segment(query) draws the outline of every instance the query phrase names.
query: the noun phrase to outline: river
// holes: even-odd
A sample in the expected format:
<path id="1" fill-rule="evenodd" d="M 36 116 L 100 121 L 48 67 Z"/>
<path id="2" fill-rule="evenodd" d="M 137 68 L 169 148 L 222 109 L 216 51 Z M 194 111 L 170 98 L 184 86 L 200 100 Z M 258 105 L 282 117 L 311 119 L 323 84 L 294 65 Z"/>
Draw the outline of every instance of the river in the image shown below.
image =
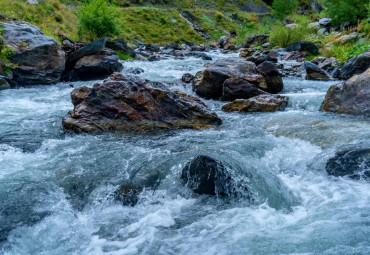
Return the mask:
<path id="1" fill-rule="evenodd" d="M 368 182 L 328 176 L 324 165 L 339 149 L 358 144 L 370 146 L 370 124 L 367 118 L 319 112 L 319 108 L 329 87 L 337 82 L 306 81 L 296 78 L 285 78 L 283 94 L 290 97 L 290 102 L 285 111 L 273 113 L 256 113 L 250 114 L 226 113 L 221 111 L 222 101 L 203 100 L 224 122 L 219 128 L 204 130 L 182 130 L 146 135 L 120 135 L 116 134 L 84 135 L 64 134 L 60 119 L 72 108 L 70 93 L 73 89 L 67 82 L 51 86 L 36 86 L 11 90 L 0 91 L 0 254 L 179 254 L 370 254 L 370 187 Z M 253 202 L 245 199 L 227 199 L 195 195 L 184 186 L 180 179 L 181 169 L 195 155 L 207 155 L 222 161 L 237 178 L 248 183 L 255 198 Z M 171 59 L 154 62 L 126 62 L 124 71 L 137 66 L 145 71 L 139 77 L 164 82 L 170 87 L 192 94 L 191 86 L 178 82 L 183 73 L 202 71 L 205 61 L 193 57 L 182 60 Z M 146 189 L 140 195 L 136 206 L 125 206 L 114 198 L 114 192 L 132 176 L 141 177 L 157 174 L 157 190 Z M 91 86 L 98 81 L 72 83 L 74 87 Z M 209 53 L 213 58 L 226 57 L 218 53 Z"/>

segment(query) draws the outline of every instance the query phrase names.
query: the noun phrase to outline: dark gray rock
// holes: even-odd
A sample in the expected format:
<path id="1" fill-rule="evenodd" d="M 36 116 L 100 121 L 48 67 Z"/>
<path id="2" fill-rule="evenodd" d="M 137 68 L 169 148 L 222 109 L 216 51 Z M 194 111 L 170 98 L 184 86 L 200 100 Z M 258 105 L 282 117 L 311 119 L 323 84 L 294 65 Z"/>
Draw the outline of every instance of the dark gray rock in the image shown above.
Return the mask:
<path id="1" fill-rule="evenodd" d="M 329 159 L 326 165 L 326 170 L 329 175 L 338 176 L 336 177 L 348 176 L 349 178 L 358 180 L 360 179 L 370 181 L 370 148 L 354 148 L 338 151 L 334 157 Z"/>
<path id="2" fill-rule="evenodd" d="M 306 71 L 306 79 L 309 80 L 324 80 L 322 81 L 330 80 L 330 75 L 325 71 L 321 68 L 313 63 L 309 61 L 305 61 L 304 64 Z"/>
<path id="3" fill-rule="evenodd" d="M 353 76 L 354 75 L 360 74 L 364 72 L 369 68 L 370 68 L 370 50 L 369 50 L 365 52 L 351 59 L 350 59 L 345 63 L 340 72 L 339 78 L 342 79 L 347 79 Z"/>
<path id="4" fill-rule="evenodd" d="M 181 176 L 182 180 L 187 184 L 185 185 L 195 193 L 202 195 L 218 196 L 225 197 L 236 195 L 237 191 L 238 184 L 234 181 L 231 175 L 222 163 L 214 159 L 207 156 L 200 155 L 196 157 L 192 160 L 186 164 L 182 171 Z M 240 184 L 239 191 L 243 189 L 246 193 L 248 191 L 247 187 Z"/>
<path id="5" fill-rule="evenodd" d="M 311 42 L 303 41 L 299 41 L 297 42 L 292 43 L 287 47 L 287 51 L 289 52 L 296 51 L 305 51 L 309 53 L 314 55 L 318 55 L 319 51 L 319 47 L 313 43 Z"/>
<path id="6" fill-rule="evenodd" d="M 282 76 L 274 63 L 267 61 L 266 61 L 256 67 L 257 70 L 264 78 L 267 86 L 264 90 L 268 92 L 273 94 L 278 93 L 283 90 L 284 85 L 283 83 Z"/>
<path id="7" fill-rule="evenodd" d="M 72 70 L 64 76 L 65 80 L 71 81 L 88 80 L 104 79 L 115 72 L 119 72 L 123 70 L 123 65 L 119 61 L 119 57 L 115 53 L 115 52 L 111 50 L 106 49 L 99 52 L 98 54 L 94 55 L 85 56 L 78 60 L 74 66 L 74 69 Z"/>
<path id="8" fill-rule="evenodd" d="M 260 89 L 256 86 L 243 79 L 239 78 L 230 78 L 226 80 L 225 81 L 223 85 L 223 95 L 221 99 L 221 100 L 226 101 L 232 101 L 236 99 L 246 99 L 262 94 L 263 94 L 267 93 Z"/>
<path id="9" fill-rule="evenodd" d="M 106 38 L 102 38 L 102 39 L 97 40 L 88 44 L 81 48 L 71 53 L 68 57 L 66 61 L 66 71 L 69 71 L 74 68 L 75 65 L 77 61 L 86 56 L 88 56 L 93 55 L 98 53 L 102 50 L 104 49 L 107 40 Z"/>
<path id="10" fill-rule="evenodd" d="M 154 52 L 160 52 L 160 46 L 159 46 L 156 44 L 149 44 L 145 46 L 145 50 L 147 51 Z"/>
<path id="11" fill-rule="evenodd" d="M 10 59 L 12 63 L 17 64 L 17 66 L 13 71 L 13 80 L 21 85 L 48 84 L 58 83 L 65 68 L 65 55 L 60 46 L 53 38 L 44 35 L 39 28 L 26 22 L 10 21 L 12 22 L 1 22 L 0 24 L 3 28 L 4 32 L 3 33 L 4 43 L 10 48 L 14 49 L 15 53 Z"/>

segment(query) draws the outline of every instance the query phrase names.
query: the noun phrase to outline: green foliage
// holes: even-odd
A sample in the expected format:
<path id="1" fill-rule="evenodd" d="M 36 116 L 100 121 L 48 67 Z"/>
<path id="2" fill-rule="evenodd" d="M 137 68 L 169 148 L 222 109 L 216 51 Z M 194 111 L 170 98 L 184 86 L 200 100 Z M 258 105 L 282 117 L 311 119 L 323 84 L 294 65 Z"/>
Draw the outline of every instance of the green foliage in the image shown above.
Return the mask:
<path id="1" fill-rule="evenodd" d="M 107 0 L 89 0 L 78 9 L 78 17 L 79 21 L 78 28 L 78 33 L 80 37 L 86 39 L 91 40 L 107 36 L 112 36 L 120 34 L 119 33 L 117 24 L 118 8 L 108 3 Z"/>
<path id="2" fill-rule="evenodd" d="M 274 0 L 272 4 L 272 7 L 277 18 L 282 19 L 291 14 L 295 11 L 298 6 L 298 1 L 296 0 Z"/>
<path id="3" fill-rule="evenodd" d="M 272 46 L 285 47 L 289 45 L 291 43 L 297 41 L 306 40 L 307 37 L 314 32 L 313 29 L 309 29 L 307 25 L 309 21 L 306 17 L 297 15 L 292 17 L 292 18 L 298 25 L 297 27 L 293 28 L 288 28 L 284 25 L 280 23 L 276 24 L 275 25 L 272 29 L 270 33 L 270 37 L 269 40 Z"/>
<path id="4" fill-rule="evenodd" d="M 353 23 L 365 18 L 369 15 L 368 11 L 369 5 L 369 0 L 324 0 L 324 4 L 326 8 L 326 12 L 333 20 L 334 24 L 338 24 L 349 21 Z"/>
<path id="5" fill-rule="evenodd" d="M 365 43 L 360 43 L 356 44 L 352 47 L 351 47 L 345 52 L 345 56 L 349 59 L 354 57 L 368 50 L 370 50 L 370 43 L 368 42 L 363 42 Z"/>
<path id="6" fill-rule="evenodd" d="M 6 74 L 10 75 L 11 73 L 11 69 L 15 68 L 15 65 L 10 62 L 10 58 L 14 55 L 14 50 L 8 47 L 4 44 L 2 35 L 3 31 L 2 27 L 0 25 L 0 70 L 2 69 L 4 70 Z"/>
<path id="7" fill-rule="evenodd" d="M 135 59 L 129 55 L 121 53 L 120 51 L 116 51 L 116 53 L 120 59 L 126 61 L 124 60 Z"/>
<path id="8" fill-rule="evenodd" d="M 65 5 L 66 0 L 61 1 L 59 0 L 55 0 L 39 1 L 38 5 L 29 4 L 24 0 L 0 0 L 0 13 L 7 15 L 11 19 L 26 21 L 40 27 L 44 34 L 51 36 L 58 40 L 60 35 L 65 35 L 72 39 L 77 39 L 76 27 L 77 19 L 75 11 L 73 7 Z"/>

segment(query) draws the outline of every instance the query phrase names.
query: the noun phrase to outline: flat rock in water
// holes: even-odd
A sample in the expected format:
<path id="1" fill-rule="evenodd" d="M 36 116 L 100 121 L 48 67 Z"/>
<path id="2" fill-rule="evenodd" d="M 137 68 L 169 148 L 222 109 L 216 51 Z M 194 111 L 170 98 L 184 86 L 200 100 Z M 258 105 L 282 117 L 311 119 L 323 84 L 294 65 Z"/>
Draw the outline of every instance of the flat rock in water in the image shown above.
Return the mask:
<path id="1" fill-rule="evenodd" d="M 289 98 L 285 96 L 264 94 L 258 96 L 247 99 L 238 99 L 230 103 L 223 106 L 222 110 L 226 112 L 231 112 L 235 111 L 242 112 L 272 112 L 284 110 L 288 104 Z"/>
<path id="2" fill-rule="evenodd" d="M 85 89 L 72 92 L 72 99 L 75 104 L 74 109 L 67 114 L 63 119 L 63 125 L 66 130 L 77 132 L 101 132 L 144 133 L 158 130 L 181 129 L 185 128 L 194 129 L 201 129 L 214 127 L 222 123 L 221 119 L 213 112 L 211 112 L 197 97 L 171 91 L 165 88 L 163 84 L 135 78 L 128 78 L 118 73 L 114 73 L 109 79 L 100 84 L 95 84 L 91 90 Z"/>
<path id="3" fill-rule="evenodd" d="M 339 113 L 343 113 L 357 115 L 361 115 L 370 116 L 370 67 L 363 74 L 357 75 L 346 81 L 341 84 L 331 86 L 328 91 L 326 95 L 325 99 L 321 107 L 322 111 Z"/>
<path id="4" fill-rule="evenodd" d="M 298 42 L 294 42 L 289 45 L 288 44 L 287 50 L 288 52 L 297 51 L 305 51 L 311 54 L 316 55 L 319 53 L 319 47 L 315 44 L 311 42 L 305 41 L 296 41 Z"/>

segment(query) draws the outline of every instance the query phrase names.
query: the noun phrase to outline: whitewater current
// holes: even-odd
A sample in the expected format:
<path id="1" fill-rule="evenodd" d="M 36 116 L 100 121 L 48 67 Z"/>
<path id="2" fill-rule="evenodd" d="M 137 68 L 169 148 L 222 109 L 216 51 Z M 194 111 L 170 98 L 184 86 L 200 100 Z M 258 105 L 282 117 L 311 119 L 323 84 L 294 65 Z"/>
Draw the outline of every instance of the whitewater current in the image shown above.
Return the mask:
<path id="1" fill-rule="evenodd" d="M 370 147 L 370 124 L 367 118 L 319 112 L 319 108 L 329 87 L 337 82 L 306 81 L 298 78 L 285 78 L 283 95 L 289 96 L 290 102 L 285 111 L 272 113 L 225 113 L 220 110 L 224 102 L 203 100 L 224 122 L 219 128 L 201 130 L 180 130 L 144 135 L 101 134 L 97 135 L 82 134 L 78 135 L 65 134 L 60 120 L 73 106 L 70 99 L 71 83 L 61 83 L 51 86 L 36 86 L 0 91 L 0 254 L 62 254 L 302 254 L 370 254 L 370 184 L 366 181 L 328 176 L 324 164 L 340 149 L 361 144 Z M 181 168 L 196 155 L 207 155 L 222 161 L 235 177 L 248 183 L 255 198 L 254 202 L 244 199 L 226 199 L 193 194 L 180 180 Z M 123 73 L 133 67 L 145 70 L 139 77 L 163 82 L 170 88 L 192 93 L 191 86 L 180 82 L 181 74 L 201 71 L 207 61 L 195 58 L 187 58 L 182 60 L 168 59 L 155 62 L 125 61 Z M 115 191 L 130 178 L 142 178 L 153 175 L 157 176 L 156 189 L 143 189 L 135 206 L 125 206 L 114 198 Z M 72 83 L 74 87 L 91 86 L 99 81 Z M 215 52 L 209 54 L 215 59 L 228 56 Z"/>

